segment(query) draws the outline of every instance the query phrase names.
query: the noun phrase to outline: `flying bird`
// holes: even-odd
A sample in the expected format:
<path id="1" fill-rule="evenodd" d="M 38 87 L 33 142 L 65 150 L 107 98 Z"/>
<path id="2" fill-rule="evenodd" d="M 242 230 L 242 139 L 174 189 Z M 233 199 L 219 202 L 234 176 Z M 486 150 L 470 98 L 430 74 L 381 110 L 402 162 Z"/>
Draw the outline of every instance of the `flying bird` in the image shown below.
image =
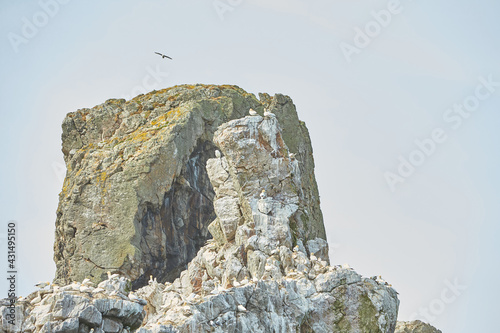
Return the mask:
<path id="1" fill-rule="evenodd" d="M 156 52 L 154 53 L 159 55 L 163 58 L 167 58 L 172 60 L 172 58 L 166 55 L 162 54 L 158 52 Z"/>

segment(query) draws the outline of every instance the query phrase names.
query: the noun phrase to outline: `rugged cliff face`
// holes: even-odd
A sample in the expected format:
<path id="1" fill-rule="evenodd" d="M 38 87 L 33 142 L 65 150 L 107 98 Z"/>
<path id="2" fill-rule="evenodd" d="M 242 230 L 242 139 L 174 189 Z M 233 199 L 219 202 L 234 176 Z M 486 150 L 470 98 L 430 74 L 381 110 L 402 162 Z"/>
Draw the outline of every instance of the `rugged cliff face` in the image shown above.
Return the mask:
<path id="1" fill-rule="evenodd" d="M 261 93 L 260 101 L 236 86 L 214 86 L 198 85 L 175 87 L 139 96 L 130 101 L 112 100 L 91 109 L 84 109 L 68 114 L 63 123 L 63 151 L 68 171 L 61 194 L 57 215 L 54 254 L 57 269 L 55 282 L 64 284 L 89 277 L 95 282 L 103 280 L 107 270 L 119 273 L 131 279 L 135 288 L 144 285 L 151 274 L 163 282 L 175 279 L 210 236 L 207 227 L 215 216 L 213 205 L 214 191 L 209 181 L 205 167 L 208 158 L 214 156 L 213 134 L 219 125 L 231 119 L 240 118 L 252 108 L 263 114 L 264 106 L 274 113 L 284 126 L 283 138 L 299 161 L 303 179 L 301 213 L 295 215 L 297 233 L 306 239 L 326 238 L 319 203 L 319 197 L 313 170 L 314 164 L 309 136 L 305 125 L 298 120 L 295 108 L 290 98 L 282 95 L 270 96 Z"/>

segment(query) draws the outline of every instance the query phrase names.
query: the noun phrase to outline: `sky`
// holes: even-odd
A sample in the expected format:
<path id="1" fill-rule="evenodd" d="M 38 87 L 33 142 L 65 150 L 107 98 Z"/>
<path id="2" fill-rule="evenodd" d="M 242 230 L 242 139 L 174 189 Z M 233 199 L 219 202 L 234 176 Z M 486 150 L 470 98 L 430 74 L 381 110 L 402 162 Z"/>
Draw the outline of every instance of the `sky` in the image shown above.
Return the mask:
<path id="1" fill-rule="evenodd" d="M 490 332 L 498 330 L 493 312 L 498 310 L 499 239 L 500 159 L 496 147 L 500 141 L 500 66 L 499 3 L 492 0 L 465 1 L 397 0 L 383 1 L 353 0 L 168 0 L 118 1 L 20 0 L 0 2 L 0 149 L 2 161 L 0 168 L 0 269 L 7 274 L 7 230 L 10 220 L 16 225 L 16 292 L 22 296 L 34 291 L 33 284 L 54 278 L 53 248 L 55 216 L 65 171 L 61 148 L 61 125 L 66 113 L 100 104 L 110 98 L 130 98 L 145 92 L 181 84 L 234 84 L 252 93 L 287 94 L 294 100 L 299 116 L 309 128 L 313 146 L 317 178 L 332 264 L 348 263 L 364 276 L 382 275 L 400 294 L 399 320 L 421 319 L 446 332 Z M 8 288 L 7 279 L 0 279 L 0 294 L 5 298 Z M 160 59 L 154 51 L 170 55 L 174 60 Z"/>

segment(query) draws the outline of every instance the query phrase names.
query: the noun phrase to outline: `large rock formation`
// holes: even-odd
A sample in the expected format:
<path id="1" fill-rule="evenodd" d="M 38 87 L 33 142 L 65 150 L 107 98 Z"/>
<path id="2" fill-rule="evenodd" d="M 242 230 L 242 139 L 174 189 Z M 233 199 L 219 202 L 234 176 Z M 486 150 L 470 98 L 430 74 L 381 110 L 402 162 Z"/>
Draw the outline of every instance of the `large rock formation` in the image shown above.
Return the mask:
<path id="1" fill-rule="evenodd" d="M 208 228 L 213 236 L 198 252 L 188 266 L 173 283 L 159 283 L 152 277 L 147 285 L 129 294 L 132 285 L 129 279 L 108 273 L 108 278 L 95 288 L 90 280 L 36 292 L 15 303 L 15 320 L 11 321 L 9 304 L 0 307 L 2 330 L 9 332 L 95 332 L 138 332 L 142 333 L 193 332 L 394 332 L 399 302 L 396 291 L 381 278 L 363 278 L 348 266 L 329 266 L 328 261 L 328 247 L 326 241 L 319 237 L 307 239 L 307 233 L 298 226 L 310 213 L 305 207 L 307 203 L 302 182 L 304 178 L 299 161 L 286 145 L 276 115 L 266 112 L 264 116 L 248 116 L 222 124 L 215 133 L 213 141 L 219 150 L 214 151 L 215 158 L 208 159 L 206 171 L 215 192 L 213 203 L 216 216 Z"/>
<path id="2" fill-rule="evenodd" d="M 164 98 L 184 96 L 184 102 L 176 106 L 151 106 L 145 116 L 123 115 L 135 102 L 111 101 L 93 111 L 79 111 L 65 120 L 64 147 L 68 173 L 59 208 L 55 257 L 58 262 L 57 280 L 62 286 L 51 285 L 19 299 L 8 299 L 0 301 L 0 333 L 130 333 L 247 332 L 436 333 L 441 332 L 421 322 L 396 323 L 399 303 L 396 290 L 380 277 L 363 278 L 347 265 L 330 266 L 313 171 L 311 148 L 305 127 L 298 121 L 291 101 L 287 97 L 261 95 L 262 104 L 253 97 L 234 87 L 198 86 L 175 88 L 158 93 Z M 251 105 L 262 113 L 224 121 L 246 112 Z M 289 129 L 296 125 L 297 136 L 280 128 L 281 118 Z M 141 105 L 156 98 L 151 94 L 138 98 Z M 79 276 L 89 276 L 101 282 L 97 285 L 90 279 Z M 278 114 L 262 111 L 264 105 Z M 84 281 L 66 284 L 69 279 Z M 163 109 L 152 117 L 152 110 Z M 152 273 L 146 283 L 143 276 Z M 201 96 L 217 96 L 212 100 Z M 108 120 L 113 113 L 115 121 Z"/>
<path id="3" fill-rule="evenodd" d="M 213 134 L 219 125 L 231 119 L 240 118 L 252 108 L 262 114 L 265 107 L 274 112 L 284 127 L 283 139 L 296 157 L 302 177 L 301 205 L 294 217 L 295 236 L 304 240 L 326 238 L 319 203 L 319 197 L 313 170 L 314 164 L 309 136 L 305 124 L 299 121 L 293 104 L 289 96 L 277 95 L 272 98 L 266 94 L 260 94 L 260 101 L 236 86 L 215 86 L 198 85 L 175 87 L 138 96 L 130 101 L 112 100 L 91 109 L 82 109 L 67 115 L 63 123 L 63 151 L 68 171 L 61 194 L 57 215 L 54 254 L 57 269 L 55 282 L 64 284 L 89 277 L 95 282 L 103 280 L 106 271 L 117 272 L 131 279 L 135 288 L 145 284 L 149 276 L 153 275 L 163 282 L 175 279 L 210 236 L 207 227 L 215 216 L 213 205 L 214 191 L 208 179 L 205 166 L 208 158 L 214 154 Z"/>

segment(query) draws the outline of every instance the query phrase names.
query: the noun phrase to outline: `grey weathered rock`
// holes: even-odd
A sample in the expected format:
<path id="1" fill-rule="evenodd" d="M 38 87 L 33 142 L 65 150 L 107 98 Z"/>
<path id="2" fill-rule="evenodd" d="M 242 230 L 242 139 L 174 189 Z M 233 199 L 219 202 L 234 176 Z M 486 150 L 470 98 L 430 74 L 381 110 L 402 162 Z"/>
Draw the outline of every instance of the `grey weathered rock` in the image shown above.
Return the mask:
<path id="1" fill-rule="evenodd" d="M 78 333 L 79 329 L 79 322 L 78 318 L 73 317 L 55 325 L 51 327 L 51 331 L 50 329 L 49 332 L 60 333 Z"/>
<path id="2" fill-rule="evenodd" d="M 33 332 L 52 332 L 67 333 L 96 332 L 125 332 L 124 328 L 131 329 L 138 329 L 142 324 L 146 314 L 143 305 L 114 290 L 105 290 L 101 288 L 89 287 L 88 291 L 82 292 L 77 289 L 78 283 L 73 283 L 71 288 L 64 290 L 58 287 L 52 288 L 41 293 L 36 292 L 22 299 L 17 301 L 15 314 L 16 320 L 14 326 L 8 322 L 9 309 L 6 303 L 1 305 L 0 310 L 2 326 L 0 328 L 0 332 L 18 333 Z M 33 305 L 31 301 L 40 294 L 41 300 Z"/>
<path id="3" fill-rule="evenodd" d="M 155 313 L 148 313 L 148 320 L 139 332 L 317 332 L 394 332 L 399 302 L 396 291 L 387 284 L 363 278 L 350 268 L 328 266 L 325 242 L 316 239 L 307 242 L 307 250 L 303 243 L 305 232 L 296 229 L 292 222 L 297 220 L 296 215 L 301 214 L 307 218 L 308 211 L 300 211 L 304 204 L 302 178 L 298 160 L 289 157 L 289 150 L 282 137 L 278 121 L 275 117 L 248 116 L 221 125 L 214 135 L 214 141 L 224 155 L 207 161 L 207 171 L 216 193 L 214 201 L 228 203 L 221 209 L 215 209 L 217 217 L 211 225 L 213 230 L 222 230 L 219 237 L 205 245 L 176 280 L 161 291 L 157 289 L 155 299 L 163 299 L 163 304 L 155 304 Z"/>
<path id="4" fill-rule="evenodd" d="M 398 321 L 396 327 L 395 333 L 442 333 L 442 331 L 437 329 L 429 324 L 421 322 L 422 321 L 416 320 L 414 321 L 408 322 Z"/>
<path id="5" fill-rule="evenodd" d="M 157 277 L 160 282 L 173 281 L 209 237 L 208 226 L 215 216 L 213 203 L 214 191 L 208 179 L 205 166 L 208 158 L 214 155 L 213 134 L 219 125 L 231 119 L 242 117 L 251 107 L 262 114 L 265 105 L 276 115 L 283 126 L 283 139 L 296 156 L 302 177 L 302 205 L 294 216 L 293 226 L 303 239 L 326 238 L 319 203 L 319 197 L 314 175 L 314 164 L 309 136 L 304 123 L 299 121 L 293 104 L 289 96 L 277 95 L 272 98 L 261 93 L 261 101 L 236 86 L 185 85 L 171 88 L 139 96 L 130 101 L 110 100 L 91 109 L 83 109 L 68 114 L 63 123 L 62 146 L 68 171 L 61 194 L 57 215 L 54 254 L 57 269 L 55 283 L 66 284 L 90 276 L 95 283 L 104 279 L 107 270 L 130 277 L 135 287 L 145 285 L 150 275 Z M 223 237 L 232 239 L 235 221 L 221 219 Z"/>
<path id="6" fill-rule="evenodd" d="M 85 324 L 90 327 L 97 327 L 102 321 L 102 314 L 96 307 L 91 305 L 82 310 L 78 315 L 79 320 L 84 324 Z"/>

